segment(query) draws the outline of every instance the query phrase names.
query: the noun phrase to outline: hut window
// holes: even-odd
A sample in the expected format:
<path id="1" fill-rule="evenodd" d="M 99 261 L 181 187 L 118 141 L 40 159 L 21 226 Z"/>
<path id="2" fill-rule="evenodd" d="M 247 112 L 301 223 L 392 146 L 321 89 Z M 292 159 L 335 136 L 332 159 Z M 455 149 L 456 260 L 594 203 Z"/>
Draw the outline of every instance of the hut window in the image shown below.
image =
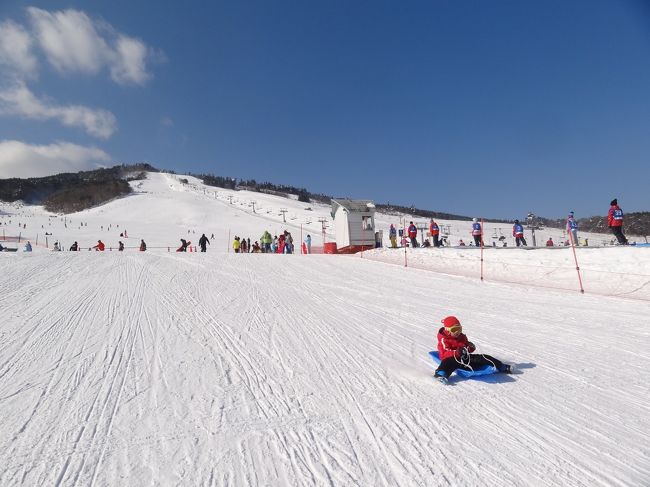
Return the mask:
<path id="1" fill-rule="evenodd" d="M 362 216 L 362 229 L 365 230 L 373 230 L 372 220 L 371 216 Z"/>

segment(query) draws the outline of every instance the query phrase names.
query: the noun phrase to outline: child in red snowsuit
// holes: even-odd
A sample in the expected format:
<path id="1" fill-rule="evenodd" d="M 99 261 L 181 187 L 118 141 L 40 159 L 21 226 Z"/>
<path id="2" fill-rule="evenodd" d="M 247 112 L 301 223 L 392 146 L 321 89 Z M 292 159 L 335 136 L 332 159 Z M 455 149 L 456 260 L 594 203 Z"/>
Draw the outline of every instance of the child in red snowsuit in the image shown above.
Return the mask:
<path id="1" fill-rule="evenodd" d="M 442 320 L 443 326 L 438 332 L 438 350 L 441 362 L 435 372 L 436 377 L 447 379 L 456 369 L 461 368 L 467 370 L 471 370 L 484 367 L 488 365 L 494 366 L 499 372 L 506 373 L 512 373 L 512 367 L 489 355 L 481 354 L 474 354 L 475 349 L 475 345 L 469 341 L 466 335 L 462 333 L 462 327 L 458 319 L 454 316 L 448 316 Z"/>

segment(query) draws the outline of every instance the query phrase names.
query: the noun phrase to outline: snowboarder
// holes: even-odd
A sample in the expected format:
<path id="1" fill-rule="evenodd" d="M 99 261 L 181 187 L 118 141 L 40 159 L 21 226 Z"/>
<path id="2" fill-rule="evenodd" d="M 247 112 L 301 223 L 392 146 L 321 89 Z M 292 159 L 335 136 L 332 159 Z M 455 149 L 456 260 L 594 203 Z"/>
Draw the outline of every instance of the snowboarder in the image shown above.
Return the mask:
<path id="1" fill-rule="evenodd" d="M 608 215 L 608 226 L 616 237 L 619 244 L 627 246 L 628 242 L 622 230 L 623 226 L 623 213 L 620 207 L 618 205 L 616 198 L 611 201 L 609 210 Z"/>
<path id="2" fill-rule="evenodd" d="M 53 247 L 53 251 L 61 251 L 61 248 L 58 241 L 56 242 L 55 242 Z"/>
<path id="3" fill-rule="evenodd" d="M 546 243 L 546 247 L 553 247 L 554 245 L 554 241 L 553 243 L 552 237 L 549 237 L 549 238 Z"/>
<path id="4" fill-rule="evenodd" d="M 122 241 L 118 241 L 118 251 L 124 251 L 124 245 Z"/>
<path id="5" fill-rule="evenodd" d="M 32 252 L 32 246 L 30 242 L 28 241 L 25 245 L 23 251 L 26 252 Z"/>
<path id="6" fill-rule="evenodd" d="M 142 238 L 141 240 L 140 247 L 139 246 L 139 251 L 146 251 L 147 247 L 145 242 Z"/>
<path id="7" fill-rule="evenodd" d="M 210 244 L 210 242 L 208 238 L 207 238 L 205 234 L 202 234 L 202 236 L 199 240 L 199 245 L 201 249 L 201 252 L 206 252 L 206 245 Z"/>
<path id="8" fill-rule="evenodd" d="M 235 236 L 233 241 L 232 246 L 234 250 L 235 253 L 239 253 L 241 244 L 240 245 L 240 240 L 238 236 Z"/>
<path id="9" fill-rule="evenodd" d="M 187 252 L 187 248 L 189 244 L 186 240 L 181 238 L 181 246 L 175 251 L 178 252 Z"/>
<path id="10" fill-rule="evenodd" d="M 71 246 L 69 249 L 69 251 L 78 251 L 78 244 L 76 240 Z"/>
<path id="11" fill-rule="evenodd" d="M 310 234 L 308 234 L 305 241 L 307 249 L 307 253 L 310 254 L 311 254 L 311 238 Z"/>
<path id="12" fill-rule="evenodd" d="M 568 216 L 566 224 L 566 229 L 572 238 L 573 244 L 577 247 L 579 243 L 577 232 L 578 226 L 577 222 L 574 217 L 574 213 L 575 212 L 571 211 Z"/>
<path id="13" fill-rule="evenodd" d="M 495 367 L 499 372 L 510 374 L 514 372 L 511 365 L 505 364 L 490 355 L 482 354 L 473 354 L 476 348 L 474 344 L 468 340 L 467 336 L 462 333 L 462 327 L 458 319 L 454 316 L 448 316 L 441 321 L 443 325 L 438 331 L 437 337 L 438 343 L 437 347 L 441 362 L 435 372 L 435 377 L 442 382 L 446 384 L 450 376 L 456 369 L 461 368 L 465 370 L 471 370 L 491 365 Z"/>
<path id="14" fill-rule="evenodd" d="M 472 229 L 471 233 L 474 239 L 474 242 L 476 246 L 481 246 L 482 244 L 482 228 L 480 223 L 479 223 L 477 218 L 473 218 L 472 221 Z"/>
<path id="15" fill-rule="evenodd" d="M 517 248 L 521 245 L 528 246 L 524 237 L 524 230 L 521 224 L 517 218 L 514 222 L 512 234 L 515 238 Z"/>
<path id="16" fill-rule="evenodd" d="M 97 251 L 104 251 L 105 249 L 105 244 L 100 240 L 99 239 L 97 245 L 91 247 Z"/>

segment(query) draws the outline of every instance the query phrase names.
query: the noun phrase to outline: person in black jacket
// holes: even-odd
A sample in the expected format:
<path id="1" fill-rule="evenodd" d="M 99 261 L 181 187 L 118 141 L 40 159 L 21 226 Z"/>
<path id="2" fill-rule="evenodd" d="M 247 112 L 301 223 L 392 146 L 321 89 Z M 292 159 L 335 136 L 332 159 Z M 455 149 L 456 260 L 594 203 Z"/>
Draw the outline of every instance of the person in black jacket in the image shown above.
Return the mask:
<path id="1" fill-rule="evenodd" d="M 202 236 L 199 240 L 199 245 L 201 249 L 201 252 L 206 252 L 206 245 L 210 244 L 210 242 L 208 238 L 207 238 L 205 234 L 202 234 Z"/>

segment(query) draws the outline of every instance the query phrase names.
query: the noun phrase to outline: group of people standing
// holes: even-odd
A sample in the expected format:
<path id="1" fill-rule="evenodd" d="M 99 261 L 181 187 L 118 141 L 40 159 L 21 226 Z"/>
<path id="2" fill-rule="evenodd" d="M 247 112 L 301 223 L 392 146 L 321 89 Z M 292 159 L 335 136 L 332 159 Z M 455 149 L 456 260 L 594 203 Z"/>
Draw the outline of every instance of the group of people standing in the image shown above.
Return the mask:
<path id="1" fill-rule="evenodd" d="M 271 236 L 270 232 L 265 230 L 259 240 L 255 241 L 251 244 L 250 238 L 242 238 L 236 235 L 232 243 L 232 247 L 235 253 L 274 253 L 291 254 L 295 252 L 294 241 L 292 234 L 286 230 L 278 236 Z M 307 249 L 307 253 L 311 253 L 311 236 L 308 234 L 305 240 L 305 245 Z"/>
<path id="2" fill-rule="evenodd" d="M 618 243 L 622 245 L 629 244 L 623 232 L 623 212 L 618 205 L 617 198 L 611 201 L 607 219 L 607 224 L 616 238 Z M 570 238 L 565 245 L 579 245 L 578 232 L 578 224 L 575 218 L 573 210 L 568 215 L 566 222 L 566 231 Z M 524 227 L 518 219 L 515 219 L 512 229 L 512 235 L 515 239 L 516 247 L 527 246 L 526 240 L 524 236 Z M 472 218 L 472 224 L 471 233 L 475 246 L 479 246 L 484 245 L 483 240 L 483 229 L 481 224 L 477 218 Z M 428 234 L 431 238 L 433 247 L 439 247 L 443 245 L 443 241 L 440 237 L 440 228 L 433 218 L 430 221 Z M 406 236 L 407 236 L 413 248 L 420 246 L 417 240 L 418 227 L 411 220 L 405 234 L 402 243 L 406 247 Z M 392 248 L 398 248 L 397 241 L 398 232 L 395 226 L 391 224 L 389 230 L 389 237 Z M 555 246 L 551 237 L 546 243 L 546 246 Z M 430 246 L 429 241 L 425 240 L 421 246 Z M 466 246 L 462 239 L 459 242 L 459 246 Z"/>

